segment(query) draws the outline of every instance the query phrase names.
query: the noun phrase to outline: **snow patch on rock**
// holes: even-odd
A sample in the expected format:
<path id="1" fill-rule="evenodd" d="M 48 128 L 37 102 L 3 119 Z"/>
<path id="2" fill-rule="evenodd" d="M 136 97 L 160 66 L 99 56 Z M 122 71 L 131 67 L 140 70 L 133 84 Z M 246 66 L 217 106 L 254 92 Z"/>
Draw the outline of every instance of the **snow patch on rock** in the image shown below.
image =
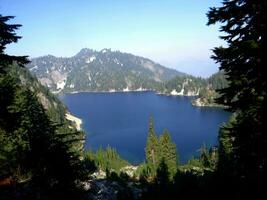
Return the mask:
<path id="1" fill-rule="evenodd" d="M 89 82 L 90 81 L 92 80 L 91 73 L 89 71 L 87 74 Z M 97 74 L 96 73 L 96 75 L 97 75 Z"/>
<path id="2" fill-rule="evenodd" d="M 72 84 L 74 83 L 70 84 L 69 88 L 74 88 L 74 84 Z"/>
<path id="3" fill-rule="evenodd" d="M 114 89 L 110 89 L 109 92 L 112 93 L 117 91 Z"/>
<path id="4" fill-rule="evenodd" d="M 90 63 L 92 62 L 97 58 L 95 56 L 91 56 L 90 58 L 86 60 L 86 63 Z"/>
<path id="5" fill-rule="evenodd" d="M 175 90 L 172 90 L 170 94 L 176 96 L 180 96 L 184 95 L 184 87 L 183 87 L 180 92 L 178 92 L 174 89 Z"/>
<path id="6" fill-rule="evenodd" d="M 31 71 L 39 68 L 38 67 L 37 65 L 36 65 L 29 70 Z"/>
<path id="7" fill-rule="evenodd" d="M 198 96 L 199 94 L 199 90 L 201 89 L 198 89 L 197 92 L 193 91 L 188 91 L 186 96 Z"/>
<path id="8" fill-rule="evenodd" d="M 58 82 L 57 83 L 57 89 L 60 90 L 64 89 L 66 83 L 66 79 L 63 80 Z"/>
<path id="9" fill-rule="evenodd" d="M 141 87 L 136 90 L 137 91 L 145 91 L 147 90 Z"/>
<path id="10" fill-rule="evenodd" d="M 129 92 L 130 91 L 128 87 L 128 86 L 122 90 L 124 91 L 122 92 Z"/>

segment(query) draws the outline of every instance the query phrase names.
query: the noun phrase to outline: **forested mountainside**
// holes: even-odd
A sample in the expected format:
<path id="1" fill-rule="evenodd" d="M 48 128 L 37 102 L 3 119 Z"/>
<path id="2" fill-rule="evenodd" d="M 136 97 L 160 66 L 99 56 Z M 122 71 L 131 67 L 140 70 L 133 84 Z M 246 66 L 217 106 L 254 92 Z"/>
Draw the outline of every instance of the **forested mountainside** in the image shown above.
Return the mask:
<path id="1" fill-rule="evenodd" d="M 205 89 L 201 90 L 201 91 L 199 94 L 198 98 L 193 101 L 193 104 L 197 106 L 222 106 L 216 102 L 216 99 L 220 97 L 219 91 L 228 87 L 227 75 L 224 74 L 226 73 L 222 70 L 217 73 L 213 74 L 212 76 L 207 79 L 207 85 Z"/>
<path id="2" fill-rule="evenodd" d="M 67 110 L 62 103 L 33 77 L 23 65 L 28 61 L 23 57 L 10 56 L 1 53 L 0 68 L 0 100 L 1 104 L 0 111 L 0 196 L 4 199 L 36 199 L 39 194 L 45 193 L 46 198 L 49 198 L 52 188 L 57 188 L 58 192 L 61 188 L 70 188 L 74 181 L 81 177 L 83 167 L 80 160 L 83 154 L 83 145 L 84 133 L 77 130 L 75 124 L 65 118 Z"/>
<path id="3" fill-rule="evenodd" d="M 48 86 L 53 92 L 57 92 L 61 91 L 65 92 L 80 91 L 113 91 L 153 89 L 159 86 L 163 81 L 168 80 L 178 75 L 185 75 L 185 74 L 172 69 L 167 68 L 150 60 L 149 59 L 118 51 L 112 51 L 109 49 L 104 49 L 100 51 L 96 51 L 84 48 L 74 56 L 69 58 L 60 58 L 50 55 L 32 59 L 30 64 L 27 66 L 30 70 L 30 71 L 36 75 L 42 84 Z"/>
<path id="4" fill-rule="evenodd" d="M 217 90 L 227 87 L 227 81 L 225 75 L 223 71 L 219 71 L 208 78 L 206 79 L 187 75 L 183 76 L 178 76 L 170 80 L 165 82 L 163 88 L 164 90 L 161 92 L 168 94 L 190 96 L 205 96 L 204 93 L 210 90 L 215 92 Z"/>
<path id="5" fill-rule="evenodd" d="M 226 76 L 224 72 L 225 71 L 219 71 L 208 78 L 206 79 L 187 75 L 183 76 L 178 76 L 168 81 L 165 81 L 160 88 L 155 91 L 157 91 L 161 94 L 172 95 L 190 96 L 194 96 L 197 97 L 192 100 L 193 105 L 198 106 L 220 106 L 222 105 L 216 103 L 216 99 L 220 96 L 218 92 L 219 90 L 227 87 L 228 86 Z"/>
<path id="6" fill-rule="evenodd" d="M 11 65 L 10 68 L 9 74 L 15 79 L 17 83 L 23 87 L 25 87 L 29 88 L 32 92 L 36 93 L 37 96 L 39 100 L 42 104 L 43 106 L 50 115 L 53 120 L 58 122 L 61 123 L 66 120 L 65 119 L 66 107 L 52 94 L 51 93 L 47 88 L 40 84 L 40 82 L 33 76 L 30 73 L 26 68 L 22 68 L 17 65 Z"/>
<path id="7" fill-rule="evenodd" d="M 205 81 L 205 87 L 199 90 L 199 94 L 196 99 L 195 99 L 192 101 L 193 105 L 198 106 L 205 106 L 218 107 L 222 107 L 222 104 L 219 103 L 215 100 L 218 99 L 220 96 L 220 91 L 223 89 L 227 88 L 228 86 L 227 76 L 223 70 L 220 71 L 214 74 L 207 79 Z"/>
<path id="8" fill-rule="evenodd" d="M 152 90 L 161 94 L 172 95 L 195 96 L 200 97 L 192 104 L 199 106 L 218 106 L 214 103 L 214 99 L 218 97 L 216 90 L 221 89 L 227 85 L 225 77 L 223 72 L 219 72 L 206 79 L 185 74 L 172 69 L 167 68 L 155 63 L 148 59 L 117 51 L 114 52 L 109 49 L 104 49 L 100 52 L 89 49 L 82 49 L 79 53 L 72 57 L 68 58 L 58 58 L 51 55 L 32 59 L 31 63 L 27 65 L 28 69 L 37 76 L 39 80 L 43 85 L 48 87 L 53 93 L 64 92 L 99 91 L 106 91 L 110 92 L 119 91 L 137 91 Z"/>
<path id="9" fill-rule="evenodd" d="M 49 89 L 41 84 L 36 77 L 35 77 L 31 74 L 27 68 L 22 68 L 15 64 L 14 65 L 10 65 L 9 73 L 12 78 L 22 87 L 26 87 L 27 88 L 36 95 L 39 101 L 45 109 L 47 114 L 54 123 L 60 124 L 60 128 L 72 129 L 76 131 L 77 127 L 77 126 L 74 121 L 70 121 L 66 119 L 66 114 L 70 114 L 69 113 L 66 107 L 55 95 L 51 93 Z"/>
<path id="10" fill-rule="evenodd" d="M 207 86 L 207 80 L 202 78 L 192 76 L 188 75 L 184 75 L 186 76 L 177 76 L 172 79 L 167 81 L 162 84 L 163 85 L 159 91 L 160 93 L 173 95 L 192 96 L 198 96 L 200 91 L 206 88 Z"/>

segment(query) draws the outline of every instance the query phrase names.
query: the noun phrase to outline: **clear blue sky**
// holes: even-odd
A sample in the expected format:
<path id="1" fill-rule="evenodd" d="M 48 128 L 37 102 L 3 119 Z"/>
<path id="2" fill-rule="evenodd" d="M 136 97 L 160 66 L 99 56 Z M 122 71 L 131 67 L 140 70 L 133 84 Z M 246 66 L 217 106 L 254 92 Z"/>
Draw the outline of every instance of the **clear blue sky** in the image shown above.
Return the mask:
<path id="1" fill-rule="evenodd" d="M 206 27 L 207 19 L 206 14 L 210 6 L 220 6 L 220 0 L 0 0 L 0 13 L 3 15 L 13 15 L 17 17 L 11 22 L 19 23 L 23 25 L 17 33 L 24 37 L 16 44 L 9 45 L 7 49 L 7 53 L 18 55 L 27 55 L 34 57 L 50 54 L 57 56 L 71 56 L 77 53 L 80 49 L 85 47 L 100 50 L 104 48 L 109 48 L 131 53 L 149 58 L 159 63 L 172 68 L 195 75 L 207 77 L 218 70 L 218 66 L 210 59 L 212 47 L 224 44 L 218 37 L 218 26 Z"/>

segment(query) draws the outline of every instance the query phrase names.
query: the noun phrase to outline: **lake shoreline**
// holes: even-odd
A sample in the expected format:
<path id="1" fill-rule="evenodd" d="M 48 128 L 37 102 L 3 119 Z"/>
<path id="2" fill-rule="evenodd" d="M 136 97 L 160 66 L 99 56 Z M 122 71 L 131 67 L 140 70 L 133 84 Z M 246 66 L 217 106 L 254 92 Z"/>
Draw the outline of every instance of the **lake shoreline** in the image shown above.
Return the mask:
<path id="1" fill-rule="evenodd" d="M 88 93 L 108 93 L 106 94 L 113 93 L 137 93 L 152 92 L 158 95 L 170 96 L 174 96 L 191 97 L 196 97 L 199 95 L 185 95 L 177 94 L 165 93 L 159 92 L 155 90 L 150 89 L 152 90 L 146 89 L 148 90 L 132 90 L 122 91 L 124 90 L 118 91 L 77 91 L 67 92 L 63 92 L 59 93 L 62 95 L 67 94 L 71 94 Z"/>
<path id="2" fill-rule="evenodd" d="M 144 89 L 142 90 L 132 90 L 122 91 L 124 90 L 118 91 L 119 90 L 111 91 L 80 91 L 64 92 L 60 93 L 60 95 L 69 94 L 89 93 L 99 93 L 103 94 L 120 93 L 137 93 L 152 92 L 156 94 L 156 95 L 171 96 L 176 97 L 174 96 L 187 97 L 191 97 L 195 99 L 192 99 L 191 104 L 192 106 L 197 107 L 203 108 L 205 107 L 216 108 L 220 108 L 224 109 L 225 107 L 221 105 L 217 104 L 209 104 L 199 103 L 197 102 L 199 95 L 185 95 L 179 94 L 165 93 L 159 92 L 155 90 L 149 89 Z"/>
<path id="3" fill-rule="evenodd" d="M 67 120 L 74 122 L 75 126 L 78 131 L 82 130 L 81 126 L 82 122 L 82 119 L 79 118 L 75 116 L 70 113 L 66 113 L 65 116 Z"/>

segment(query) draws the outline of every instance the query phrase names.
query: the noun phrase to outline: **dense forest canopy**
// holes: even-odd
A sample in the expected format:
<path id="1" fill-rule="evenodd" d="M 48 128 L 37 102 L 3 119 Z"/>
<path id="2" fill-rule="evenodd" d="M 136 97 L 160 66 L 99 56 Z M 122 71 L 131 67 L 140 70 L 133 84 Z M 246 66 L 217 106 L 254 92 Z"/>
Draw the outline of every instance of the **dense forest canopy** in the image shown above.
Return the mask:
<path id="1" fill-rule="evenodd" d="M 76 131 L 66 119 L 64 115 L 66 111 L 59 101 L 46 89 L 38 83 L 36 79 L 31 76 L 24 66 L 28 61 L 25 56 L 12 56 L 5 54 L 4 50 L 6 45 L 13 42 L 17 42 L 20 37 L 15 34 L 15 31 L 20 25 L 7 24 L 12 17 L 0 15 L 1 34 L 0 71 L 0 154 L 0 174 L 1 196 L 7 193 L 7 198 L 11 199 L 15 198 L 24 199 L 31 198 L 36 199 L 40 194 L 44 197 L 51 198 L 57 196 L 71 195 L 78 189 L 75 185 L 75 181 L 81 180 L 82 176 L 85 171 L 82 163 L 80 159 L 83 134 Z M 15 190 L 21 193 L 17 198 Z"/>
<path id="2" fill-rule="evenodd" d="M 266 65 L 266 16 L 266 11 L 267 1 L 235 0 L 224 0 L 221 7 L 215 8 L 211 8 L 207 15 L 209 19 L 208 25 L 217 23 L 221 23 L 220 31 L 224 33 L 221 38 L 227 42 L 227 47 L 217 47 L 213 50 L 214 54 L 212 58 L 220 64 L 220 69 L 224 71 L 227 76 L 228 84 L 227 88 L 219 89 L 220 96 L 217 101 L 222 104 L 226 105 L 234 114 L 229 123 L 221 129 L 219 138 L 220 146 L 219 151 L 220 155 L 219 157 L 218 172 L 220 176 L 225 178 L 225 183 L 231 182 L 228 189 L 235 188 L 233 192 L 239 196 L 251 195 L 255 197 L 260 194 L 263 194 L 263 188 L 266 183 L 265 177 L 266 173 L 266 147 L 267 143 L 266 134 L 266 114 L 264 111 L 266 107 L 266 71 L 264 68 Z"/>

